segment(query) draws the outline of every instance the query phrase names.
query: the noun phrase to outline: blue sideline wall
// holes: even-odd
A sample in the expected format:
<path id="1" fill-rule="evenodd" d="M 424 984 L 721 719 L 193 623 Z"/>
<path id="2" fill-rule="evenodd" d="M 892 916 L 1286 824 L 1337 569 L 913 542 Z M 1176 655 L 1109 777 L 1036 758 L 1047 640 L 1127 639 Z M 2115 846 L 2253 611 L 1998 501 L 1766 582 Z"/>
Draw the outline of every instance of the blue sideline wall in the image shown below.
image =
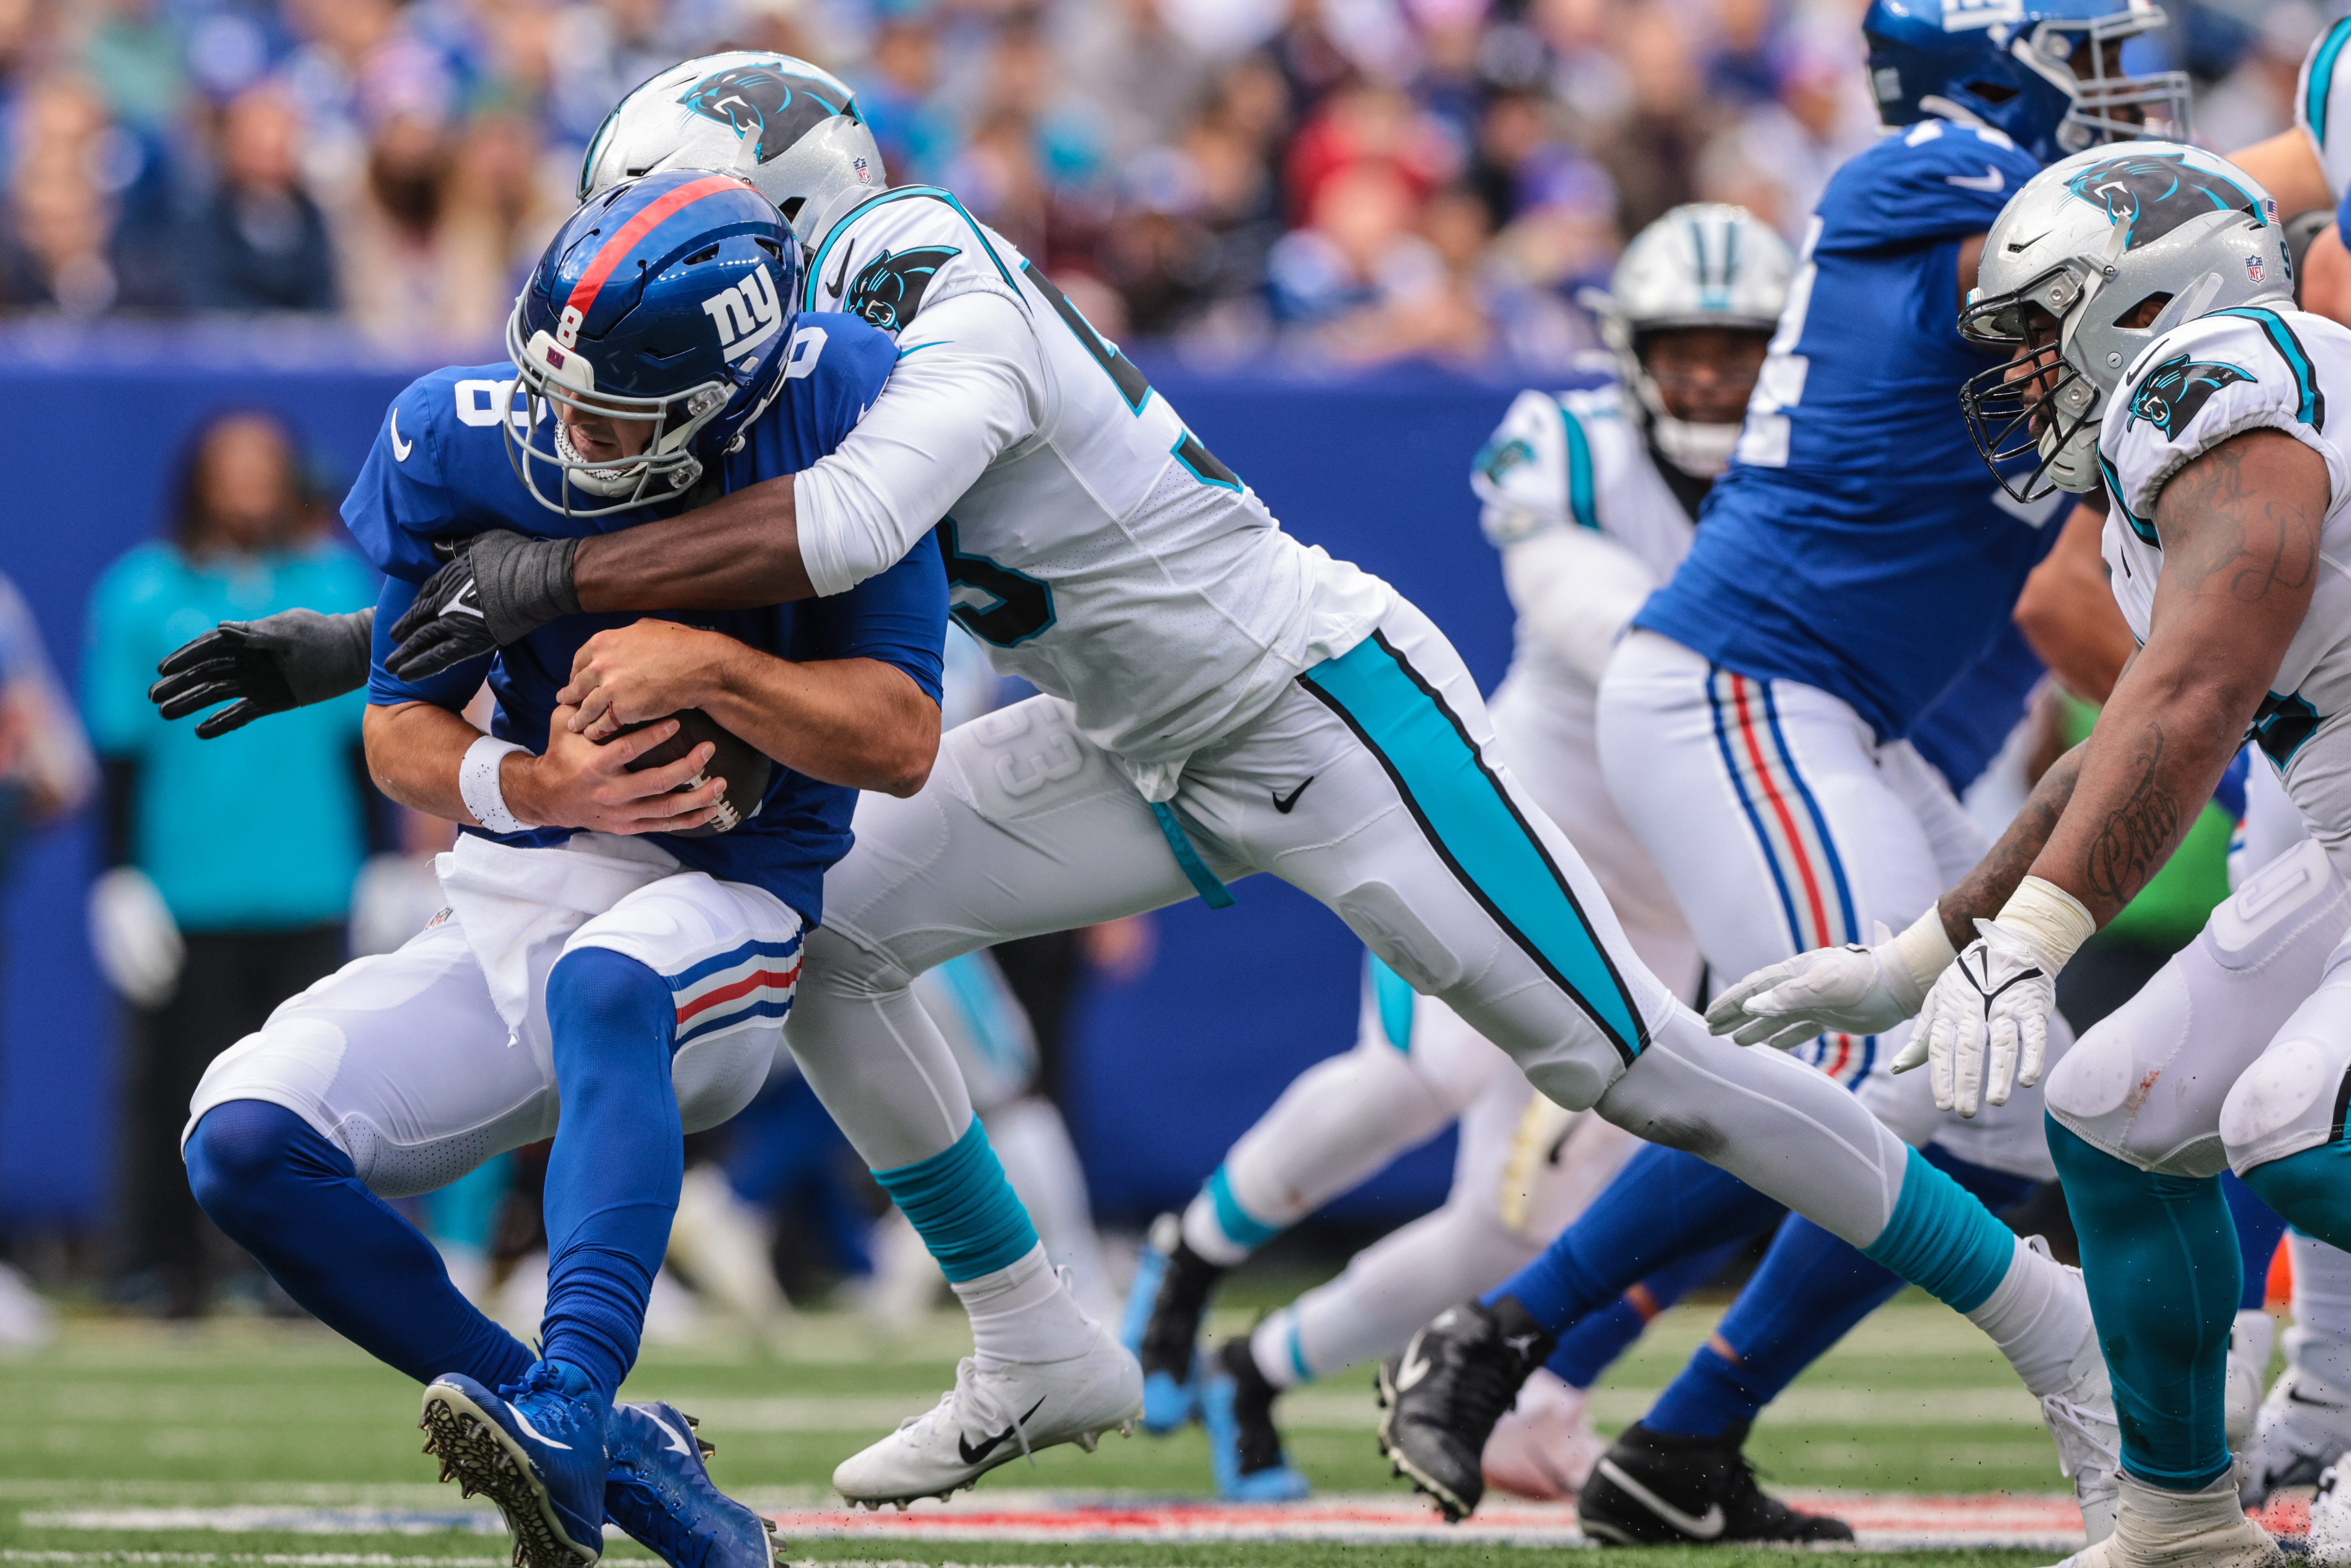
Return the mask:
<path id="1" fill-rule="evenodd" d="M 1353 1042 L 1361 951 L 1333 916 L 1284 885 L 1256 877 L 1238 885 L 1238 906 L 1214 913 L 1194 902 L 1157 915 L 1155 962 L 1132 984 L 1101 987 L 1081 1005 L 1074 1079 L 1081 1145 L 1105 1218 L 1137 1218 L 1184 1199 L 1228 1144 L 1302 1067 Z M 356 472 L 406 369 L 360 362 L 304 343 L 229 334 L 199 342 L 135 337 L 98 345 L 0 343 L 0 413 L 19 459 L 0 528 L 0 565 L 29 599 L 63 678 L 78 691 L 83 610 L 91 583 L 114 557 L 159 530 L 171 467 L 188 432 L 213 409 L 254 403 L 281 412 L 307 439 L 314 463 L 340 486 Z M 1504 410 L 1512 389 L 1417 371 L 1332 383 L 1247 372 L 1206 375 L 1139 358 L 1202 440 L 1259 491 L 1290 531 L 1388 578 L 1445 626 L 1488 689 L 1507 664 L 1511 622 L 1491 552 L 1480 542 L 1466 480 L 1468 460 Z M 5 898 L 0 1021 L 0 1217 L 26 1228 L 86 1228 L 104 1216 L 113 1174 L 114 1010 L 89 953 L 83 908 L 95 852 L 89 812 L 32 844 Z M 1426 1207 L 1441 1196 L 1449 1166 L 1449 1138 L 1404 1160 L 1350 1203 L 1353 1213 L 1394 1217 Z"/>

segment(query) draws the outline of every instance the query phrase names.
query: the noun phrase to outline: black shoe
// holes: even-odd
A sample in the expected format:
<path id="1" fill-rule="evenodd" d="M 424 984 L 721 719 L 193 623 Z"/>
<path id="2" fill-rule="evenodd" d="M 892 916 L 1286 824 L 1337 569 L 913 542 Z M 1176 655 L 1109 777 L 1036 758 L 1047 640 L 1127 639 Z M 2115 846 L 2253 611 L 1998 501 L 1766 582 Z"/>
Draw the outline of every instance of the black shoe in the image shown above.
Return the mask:
<path id="1" fill-rule="evenodd" d="M 1384 1412 L 1379 1430 L 1379 1445 L 1399 1473 L 1433 1499 L 1449 1521 L 1457 1521 L 1476 1509 L 1483 1492 L 1482 1451 L 1498 1420 L 1510 1408 L 1523 1382 L 1549 1357 L 1557 1342 L 1514 1298 L 1505 1296 L 1490 1309 L 1472 1301 L 1448 1310 L 1415 1335 L 1403 1353 L 1380 1364 L 1374 1386 Z"/>
<path id="2" fill-rule="evenodd" d="M 1145 1261 L 1158 1265 L 1158 1280 L 1151 1297 L 1148 1313 L 1132 1344 L 1144 1375 L 1144 1427 L 1155 1433 L 1172 1431 L 1186 1424 L 1198 1412 L 1197 1342 L 1207 1302 L 1224 1270 L 1199 1256 L 1179 1236 L 1166 1252 Z M 1144 1270 L 1138 1270 L 1138 1289 L 1144 1284 Z"/>
<path id="3" fill-rule="evenodd" d="M 1578 1521 L 1584 1533 L 1606 1544 L 1851 1542 L 1855 1533 L 1841 1519 L 1801 1513 L 1761 1491 L 1741 1450 L 1749 1430 L 1744 1422 L 1712 1438 L 1653 1433 L 1637 1423 L 1627 1428 L 1595 1468 L 1578 1498 Z"/>

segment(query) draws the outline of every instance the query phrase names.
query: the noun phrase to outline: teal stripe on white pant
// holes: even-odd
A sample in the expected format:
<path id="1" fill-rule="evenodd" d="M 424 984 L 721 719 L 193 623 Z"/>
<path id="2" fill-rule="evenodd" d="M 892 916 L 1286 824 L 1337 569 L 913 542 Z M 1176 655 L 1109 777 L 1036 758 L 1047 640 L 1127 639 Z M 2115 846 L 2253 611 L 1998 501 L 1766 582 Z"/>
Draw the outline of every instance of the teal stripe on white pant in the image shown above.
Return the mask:
<path id="1" fill-rule="evenodd" d="M 1549 977 L 1571 995 L 1629 1065 L 1648 1041 L 1639 1009 L 1556 863 L 1442 696 L 1384 636 L 1376 632 L 1347 653 L 1312 667 L 1299 678 L 1302 685 L 1334 712 L 1379 759 L 1425 833 L 1458 879 Z"/>

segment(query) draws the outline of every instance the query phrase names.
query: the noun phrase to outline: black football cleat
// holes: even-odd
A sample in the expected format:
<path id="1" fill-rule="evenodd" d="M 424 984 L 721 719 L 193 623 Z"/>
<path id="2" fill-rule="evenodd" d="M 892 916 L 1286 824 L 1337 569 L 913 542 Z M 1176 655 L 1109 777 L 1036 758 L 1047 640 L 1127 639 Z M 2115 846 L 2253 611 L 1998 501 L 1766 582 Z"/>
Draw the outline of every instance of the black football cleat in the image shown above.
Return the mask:
<path id="1" fill-rule="evenodd" d="M 1145 1382 L 1141 1424 L 1145 1431 L 1162 1435 L 1182 1427 L 1200 1413 L 1202 1356 L 1197 1343 L 1208 1300 L 1225 1270 L 1198 1256 L 1181 1238 L 1180 1227 L 1172 1214 L 1156 1223 L 1138 1266 L 1119 1338 L 1138 1358 Z"/>
<path id="2" fill-rule="evenodd" d="M 1840 1519 L 1800 1512 L 1761 1490 L 1742 1450 L 1749 1428 L 1744 1422 L 1712 1438 L 1653 1433 L 1636 1422 L 1624 1432 L 1593 1471 L 1577 1500 L 1579 1524 L 1585 1534 L 1604 1544 L 1636 1545 L 1739 1542 L 1808 1543 L 1852 1542 L 1854 1531 Z"/>
<path id="3" fill-rule="evenodd" d="M 1448 1309 L 1416 1335 L 1402 1353 L 1381 1363 L 1374 1385 L 1384 1412 L 1379 1429 L 1379 1445 L 1400 1474 L 1434 1500 L 1449 1521 L 1458 1521 L 1476 1509 L 1484 1490 L 1481 1455 L 1496 1423 L 1512 1406 L 1521 1385 L 1555 1349 L 1556 1339 L 1510 1296 L 1489 1309 L 1474 1301 Z"/>

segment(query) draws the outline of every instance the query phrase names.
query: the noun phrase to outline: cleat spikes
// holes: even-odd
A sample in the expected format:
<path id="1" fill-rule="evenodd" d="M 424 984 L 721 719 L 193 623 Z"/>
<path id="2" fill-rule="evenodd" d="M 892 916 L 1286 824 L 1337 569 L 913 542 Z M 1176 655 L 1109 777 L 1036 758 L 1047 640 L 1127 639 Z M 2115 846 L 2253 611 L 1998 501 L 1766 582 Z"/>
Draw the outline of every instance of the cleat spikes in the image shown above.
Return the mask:
<path id="1" fill-rule="evenodd" d="M 700 1423 L 698 1417 L 687 1413 L 680 1412 L 681 1416 L 690 1429 L 698 1428 Z"/>
<path id="2" fill-rule="evenodd" d="M 695 1440 L 700 1455 L 705 1458 L 713 1455 L 717 1451 L 715 1445 L 707 1440 L 697 1437 Z"/>

